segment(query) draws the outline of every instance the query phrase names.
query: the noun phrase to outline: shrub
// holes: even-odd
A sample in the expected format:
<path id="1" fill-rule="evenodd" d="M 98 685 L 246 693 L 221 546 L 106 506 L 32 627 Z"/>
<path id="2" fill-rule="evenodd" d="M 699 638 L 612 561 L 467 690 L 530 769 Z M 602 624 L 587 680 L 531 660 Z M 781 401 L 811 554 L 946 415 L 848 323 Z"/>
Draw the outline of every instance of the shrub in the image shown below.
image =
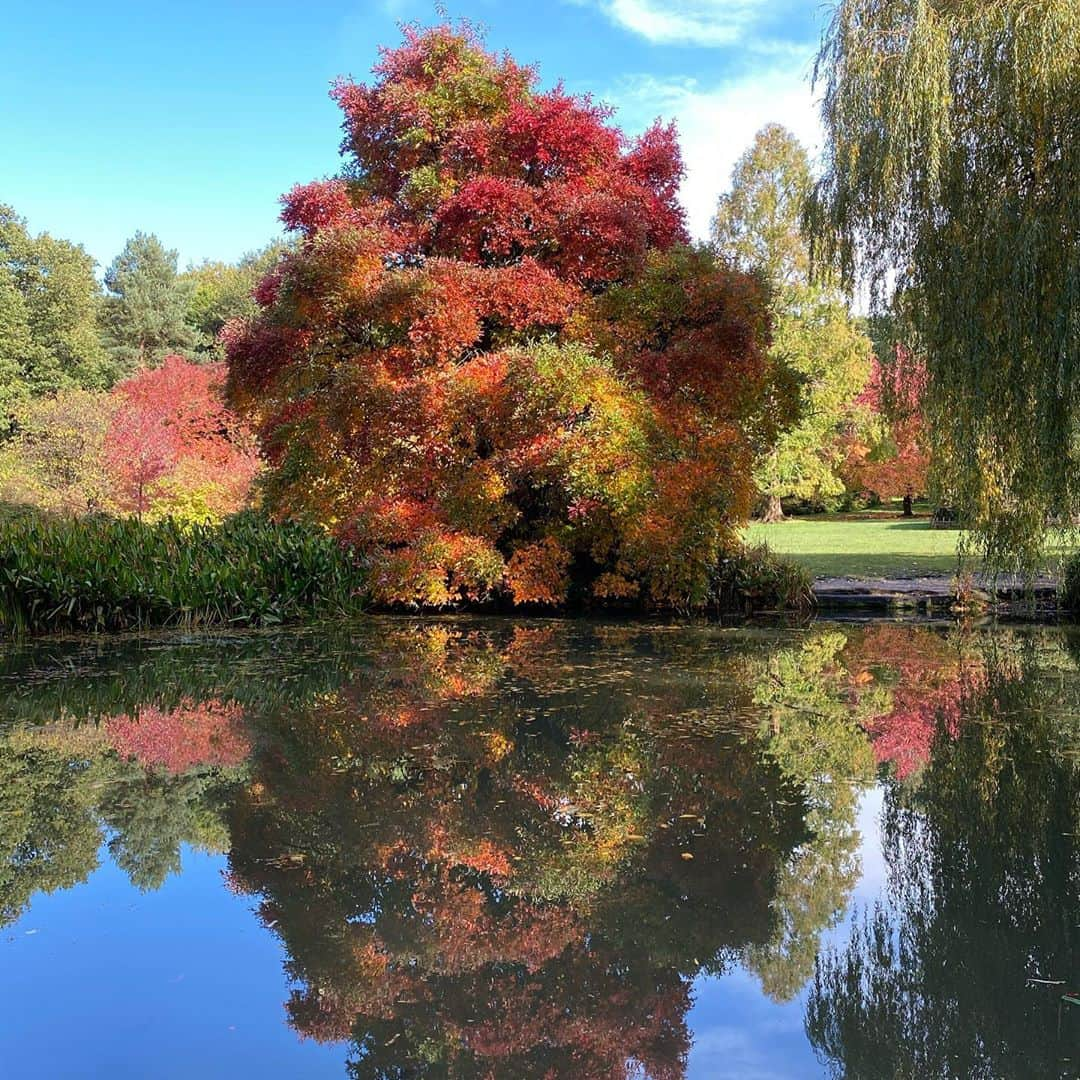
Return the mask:
<path id="1" fill-rule="evenodd" d="M 169 518 L 149 524 L 132 519 L 85 518 L 71 521 L 30 515 L 0 521 L 0 624 L 11 631 L 118 630 L 170 625 L 261 626 L 359 610 L 364 595 L 363 578 L 349 552 L 320 530 L 296 524 L 276 525 L 253 514 L 241 514 L 220 525 L 181 525 Z"/>
<path id="2" fill-rule="evenodd" d="M 766 611 L 802 612 L 808 610 L 814 603 L 810 575 L 803 566 L 774 555 L 765 545 L 743 547 L 723 557 L 714 568 L 710 598 L 712 607 L 723 612 L 741 611 L 747 614 Z"/>

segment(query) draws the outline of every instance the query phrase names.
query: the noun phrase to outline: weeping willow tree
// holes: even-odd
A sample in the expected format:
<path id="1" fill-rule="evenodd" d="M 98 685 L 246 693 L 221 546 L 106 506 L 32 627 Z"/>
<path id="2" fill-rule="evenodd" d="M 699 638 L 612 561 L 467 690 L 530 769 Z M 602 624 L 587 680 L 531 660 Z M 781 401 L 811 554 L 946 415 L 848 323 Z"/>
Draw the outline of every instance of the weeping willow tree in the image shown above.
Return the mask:
<path id="1" fill-rule="evenodd" d="M 867 284 L 877 307 L 898 287 L 914 300 L 915 323 L 932 374 L 929 410 L 940 480 L 992 567 L 1033 567 L 1052 520 L 1071 518 L 1080 506 L 1078 407 L 1080 403 L 1080 0 L 840 0 L 823 42 L 814 79 L 824 86 L 822 110 L 827 137 L 824 173 L 811 201 L 815 259 L 837 264 L 847 281 Z"/>

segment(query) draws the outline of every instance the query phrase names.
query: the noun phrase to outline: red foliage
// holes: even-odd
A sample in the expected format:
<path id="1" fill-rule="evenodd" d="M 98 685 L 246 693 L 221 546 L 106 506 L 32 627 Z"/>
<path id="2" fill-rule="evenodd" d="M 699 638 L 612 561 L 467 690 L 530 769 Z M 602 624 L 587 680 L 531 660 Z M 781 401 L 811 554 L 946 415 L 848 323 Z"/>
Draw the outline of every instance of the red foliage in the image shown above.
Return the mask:
<path id="1" fill-rule="evenodd" d="M 104 448 L 105 465 L 115 485 L 114 498 L 118 505 L 141 515 L 149 509 L 156 483 L 175 466 L 179 451 L 176 433 L 168 427 L 160 414 L 136 408 L 121 408 L 114 416 L 107 433 Z"/>
<path id="2" fill-rule="evenodd" d="M 877 447 L 855 436 L 848 440 L 847 455 L 842 471 L 849 489 L 873 492 L 882 500 L 926 493 L 930 458 L 922 407 L 928 376 L 925 362 L 904 345 L 895 346 L 893 362 L 884 366 L 875 356 L 868 385 L 856 401 L 880 420 L 886 437 Z"/>
<path id="3" fill-rule="evenodd" d="M 244 762 L 252 750 L 240 707 L 213 700 L 197 702 L 186 698 L 177 708 L 165 711 L 152 706 L 144 708 L 135 716 L 124 714 L 108 719 L 104 724 L 111 744 L 122 757 L 132 757 L 148 768 L 160 768 L 174 774 L 180 774 L 198 765 L 237 766 Z"/>
<path id="4" fill-rule="evenodd" d="M 944 638 L 929 630 L 915 630 L 905 627 L 879 627 L 865 632 L 854 647 L 850 645 L 844 656 L 856 690 L 873 682 L 868 676 L 871 668 L 885 670 L 891 685 L 891 706 L 888 711 L 869 720 L 865 725 L 878 762 L 891 762 L 898 778 L 903 780 L 918 772 L 928 762 L 935 739 L 942 733 L 954 738 L 959 732 L 963 700 L 983 679 L 982 667 L 970 661 Z"/>
<path id="5" fill-rule="evenodd" d="M 383 52 L 372 85 L 339 82 L 332 93 L 344 112 L 346 177 L 297 187 L 284 199 L 283 222 L 302 237 L 296 251 L 277 266 L 257 293 L 264 310 L 254 322 L 227 328 L 230 400 L 253 419 L 273 468 L 266 495 L 275 514 L 320 519 L 353 542 L 371 565 L 378 598 L 388 603 L 441 604 L 502 592 L 521 602 L 560 602 L 573 582 L 605 581 L 601 593 L 636 591 L 663 603 L 701 599 L 706 565 L 748 512 L 753 452 L 768 439 L 767 302 L 757 281 L 721 269 L 707 254 L 682 251 L 687 236 L 676 194 L 683 170 L 674 129 L 659 124 L 631 143 L 610 123 L 607 109 L 560 89 L 537 92 L 532 70 L 485 51 L 472 31 L 445 26 L 405 29 L 403 45 Z M 523 568 L 553 544 L 566 554 L 564 570 L 540 580 Z M 537 342 L 578 351 L 556 376 L 545 370 Z M 691 573 L 670 571 L 689 547 L 700 553 Z M 679 524 L 672 536 L 663 535 L 659 522 Z"/>
<path id="6" fill-rule="evenodd" d="M 221 393 L 223 365 L 195 365 L 178 356 L 168 356 L 159 368 L 145 370 L 118 384 L 112 393 L 120 401 L 105 439 L 105 459 L 116 486 L 116 501 L 121 508 L 142 514 L 161 496 L 166 483 L 171 481 L 173 498 L 197 487 L 212 513 L 222 515 L 241 508 L 260 464 L 253 440 L 244 423 L 226 406 Z"/>

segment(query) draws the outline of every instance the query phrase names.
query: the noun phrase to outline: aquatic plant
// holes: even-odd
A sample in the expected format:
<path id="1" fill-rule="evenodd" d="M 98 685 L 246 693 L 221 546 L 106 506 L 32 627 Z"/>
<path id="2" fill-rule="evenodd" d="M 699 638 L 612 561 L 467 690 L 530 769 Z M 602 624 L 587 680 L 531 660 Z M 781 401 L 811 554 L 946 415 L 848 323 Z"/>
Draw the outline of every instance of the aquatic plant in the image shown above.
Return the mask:
<path id="1" fill-rule="evenodd" d="M 181 525 L 170 519 L 149 523 L 131 519 L 86 518 L 79 521 L 28 516 L 0 523 L 0 625 L 10 631 L 119 630 L 168 625 L 262 626 L 360 610 L 364 594 L 364 576 L 347 549 L 318 529 L 295 524 L 276 525 L 253 514 L 242 514 L 219 525 Z"/>

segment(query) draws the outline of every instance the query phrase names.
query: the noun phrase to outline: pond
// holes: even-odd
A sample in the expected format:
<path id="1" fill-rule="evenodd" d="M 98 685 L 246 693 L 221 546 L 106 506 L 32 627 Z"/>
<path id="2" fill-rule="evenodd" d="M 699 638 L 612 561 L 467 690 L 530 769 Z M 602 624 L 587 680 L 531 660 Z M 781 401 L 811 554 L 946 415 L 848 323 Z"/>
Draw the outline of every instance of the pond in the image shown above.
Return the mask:
<path id="1" fill-rule="evenodd" d="M 373 619 L 329 630 L 33 643 L 0 652 L 0 1063 L 4 1077 L 756 1077 L 1074 1077 L 1080 1072 L 1080 949 L 1080 633 L 1071 629 L 820 623 L 792 630 L 626 622 Z"/>

